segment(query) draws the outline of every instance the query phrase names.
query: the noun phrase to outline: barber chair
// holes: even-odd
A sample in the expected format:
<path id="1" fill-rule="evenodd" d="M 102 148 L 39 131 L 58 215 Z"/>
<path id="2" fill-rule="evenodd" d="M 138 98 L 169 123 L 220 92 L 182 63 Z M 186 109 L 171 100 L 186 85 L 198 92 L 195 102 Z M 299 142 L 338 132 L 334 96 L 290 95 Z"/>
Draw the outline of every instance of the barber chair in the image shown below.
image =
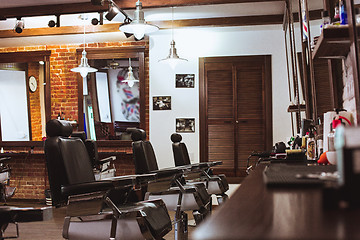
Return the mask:
<path id="1" fill-rule="evenodd" d="M 9 206 L 6 205 L 6 200 L 14 195 L 15 191 L 15 187 L 10 187 L 9 185 L 11 168 L 6 162 L 10 160 L 10 156 L 5 158 L 0 158 L 0 201 L 4 203 L 4 205 L 0 206 L 0 239 L 19 238 L 19 230 L 18 223 L 23 222 L 28 222 L 41 221 L 48 220 L 52 218 L 52 213 L 51 208 L 29 208 L 27 207 L 25 208 Z M 16 236 L 8 236 L 5 232 L 9 224 L 14 224 L 16 228 Z"/>
<path id="2" fill-rule="evenodd" d="M 133 154 L 135 166 L 135 170 L 137 174 L 156 173 L 159 175 L 165 175 L 165 178 L 158 178 L 156 182 L 149 183 L 145 197 L 145 199 L 163 199 L 169 211 L 175 211 L 175 239 L 187 239 L 187 231 L 188 219 L 185 211 L 193 211 L 196 223 L 198 223 L 206 216 L 209 211 L 210 202 L 210 198 L 203 184 L 185 185 L 183 179 L 183 175 L 187 170 L 187 168 L 180 167 L 163 169 L 159 170 L 158 167 L 154 150 L 151 143 L 146 140 L 146 134 L 144 130 L 140 129 L 132 130 L 132 140 Z"/>
<path id="3" fill-rule="evenodd" d="M 190 182 L 201 182 L 205 184 L 208 193 L 216 195 L 217 200 L 219 204 L 223 203 L 228 197 L 225 192 L 229 189 L 229 186 L 225 174 L 213 175 L 211 167 L 221 164 L 221 162 L 206 162 L 191 164 L 187 148 L 185 143 L 181 142 L 182 136 L 176 132 L 171 135 L 172 146 L 175 166 L 185 166 L 189 167 L 193 170 L 192 174 L 188 174 L 186 179 Z"/>
<path id="4" fill-rule="evenodd" d="M 0 158 L 0 201 L 6 203 L 6 200 L 14 195 L 16 187 L 10 187 L 9 185 L 10 181 L 10 177 L 11 169 L 7 163 L 5 163 L 11 159 L 10 157 L 6 157 L 4 158 Z"/>
<path id="5" fill-rule="evenodd" d="M 46 126 L 47 138 L 44 146 L 53 206 L 58 207 L 67 205 L 67 215 L 64 222 L 63 235 L 64 239 L 87 240 L 109 239 L 114 240 L 124 239 L 128 240 L 135 239 L 160 239 L 172 229 L 171 221 L 164 203 L 161 199 L 136 202 L 133 197 L 134 189 L 141 189 L 147 182 L 156 178 L 156 174 L 135 175 L 110 178 L 96 181 L 86 148 L 82 140 L 75 137 L 70 137 L 73 128 L 69 122 L 55 119 L 49 121 Z"/>
<path id="6" fill-rule="evenodd" d="M 79 131 L 81 132 L 73 132 L 70 137 L 77 137 L 81 139 L 84 143 L 86 148 L 89 155 L 89 158 L 92 165 L 96 180 L 100 180 L 106 178 L 114 177 L 115 175 L 116 170 L 114 166 L 114 161 L 116 160 L 116 156 L 111 156 L 103 159 L 99 159 L 97 142 L 91 139 L 86 139 L 86 135 L 84 131 Z"/>

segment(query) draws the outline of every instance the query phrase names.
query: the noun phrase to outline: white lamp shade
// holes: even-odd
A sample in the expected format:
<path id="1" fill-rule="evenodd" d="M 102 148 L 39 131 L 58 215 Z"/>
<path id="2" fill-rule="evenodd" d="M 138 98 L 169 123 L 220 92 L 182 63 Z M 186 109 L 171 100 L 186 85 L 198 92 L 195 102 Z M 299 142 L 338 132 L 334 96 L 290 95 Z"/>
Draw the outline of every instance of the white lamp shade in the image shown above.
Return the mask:
<path id="1" fill-rule="evenodd" d="M 87 76 L 88 73 L 99 71 L 95 68 L 92 68 L 88 63 L 88 59 L 86 57 L 86 52 L 87 51 L 83 50 L 82 55 L 81 62 L 79 66 L 75 68 L 72 68 L 71 71 L 80 73 L 80 74 L 83 78 Z"/>
<path id="2" fill-rule="evenodd" d="M 129 24 L 124 24 L 119 27 L 119 30 L 123 32 L 134 34 L 134 36 L 138 39 L 142 39 L 146 33 L 147 34 L 157 31 L 159 29 L 157 26 L 149 24 L 143 23 L 137 23 L 133 21 Z"/>

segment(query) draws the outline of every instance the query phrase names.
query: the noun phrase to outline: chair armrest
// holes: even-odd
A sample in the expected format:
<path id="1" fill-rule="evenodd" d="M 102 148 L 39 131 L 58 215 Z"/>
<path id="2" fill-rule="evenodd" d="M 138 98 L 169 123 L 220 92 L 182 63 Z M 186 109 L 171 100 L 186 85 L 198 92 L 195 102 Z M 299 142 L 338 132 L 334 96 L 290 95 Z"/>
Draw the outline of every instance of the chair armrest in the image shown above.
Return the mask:
<path id="1" fill-rule="evenodd" d="M 2 157 L 4 158 L 0 158 L 0 163 L 5 163 L 7 161 L 11 160 L 11 157 Z"/>
<path id="2" fill-rule="evenodd" d="M 115 180 L 117 181 L 107 180 L 97 181 L 86 183 L 75 184 L 71 185 L 63 186 L 61 188 L 62 193 L 67 196 L 82 194 L 95 192 L 100 191 L 106 191 L 113 188 L 120 188 L 118 187 L 124 188 L 129 186 L 133 186 L 133 179 L 131 178 L 125 178 L 127 179 Z"/>
<path id="3" fill-rule="evenodd" d="M 186 169 L 182 165 L 181 167 L 165 168 L 160 170 L 152 171 L 150 172 L 152 173 L 156 173 L 157 175 L 157 179 L 162 178 L 168 178 L 172 177 L 177 178 L 181 177 Z"/>
<path id="4" fill-rule="evenodd" d="M 116 160 L 116 156 L 112 156 L 105 158 L 98 161 L 97 163 L 99 164 L 103 164 L 108 162 L 115 161 Z"/>
<path id="5" fill-rule="evenodd" d="M 108 178 L 102 179 L 105 180 L 109 180 L 114 182 L 120 180 L 120 181 L 125 180 L 133 179 L 132 180 L 134 185 L 137 184 L 146 183 L 150 181 L 158 179 L 157 178 L 157 174 L 155 173 L 152 173 L 148 174 L 138 174 L 132 175 L 120 176 Z"/>

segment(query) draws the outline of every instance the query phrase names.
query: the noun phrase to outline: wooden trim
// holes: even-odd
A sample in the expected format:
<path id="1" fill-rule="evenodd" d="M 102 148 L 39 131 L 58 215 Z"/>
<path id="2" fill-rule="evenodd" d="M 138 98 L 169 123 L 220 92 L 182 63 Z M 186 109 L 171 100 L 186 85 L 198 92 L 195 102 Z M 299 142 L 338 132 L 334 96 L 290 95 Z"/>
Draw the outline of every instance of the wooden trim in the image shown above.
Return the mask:
<path id="1" fill-rule="evenodd" d="M 167 21 L 151 21 L 148 23 L 156 25 L 161 29 L 166 29 L 186 27 L 198 27 L 202 26 L 213 27 L 238 26 L 265 25 L 283 24 L 283 15 L 259 15 L 257 16 L 248 16 L 226 17 L 212 18 L 190 19 Z M 51 28 L 47 27 L 43 28 L 25 28 L 20 35 L 12 30 L 0 30 L 0 38 L 27 37 L 40 36 L 49 35 L 47 36 L 56 35 L 62 35 L 83 34 L 84 31 L 83 26 L 64 26 L 58 27 Z M 85 32 L 89 34 L 92 33 L 96 33 L 119 32 L 119 25 L 122 23 L 108 23 L 110 24 L 98 25 L 89 25 L 85 26 Z M 315 10 L 310 12 L 310 20 L 321 18 L 320 10 Z M 298 19 L 297 14 L 294 14 L 294 19 Z"/>
<path id="2" fill-rule="evenodd" d="M 268 150 L 272 149 L 273 141 L 273 125 L 272 104 L 272 63 L 271 55 L 266 55 L 264 56 L 265 64 L 264 68 L 265 72 L 264 74 L 265 78 L 265 105 L 264 103 L 265 109 L 265 115 L 264 117 L 266 122 L 265 123 L 265 146 Z"/>
<path id="3" fill-rule="evenodd" d="M 4 8 L 0 9 L 0 19 L 22 17 L 53 15 L 74 14 L 88 12 L 104 12 L 108 11 L 108 5 L 107 3 L 102 6 L 98 6 L 92 5 L 90 1 L 87 2 L 64 4 L 40 5 L 36 6 L 28 6 L 9 8 Z M 183 6 L 206 5 L 220 4 L 239 3 L 269 2 L 274 2 L 274 0 L 197 0 L 169 0 L 165 1 L 161 0 L 142 0 L 142 4 L 144 9 L 149 8 L 155 8 L 170 7 Z M 115 0 L 116 4 L 123 10 L 135 9 L 135 0 Z M 284 1 L 282 0 L 275 0 L 276 1 Z"/>
<path id="4" fill-rule="evenodd" d="M 1 147 L 42 147 L 44 146 L 44 142 L 42 141 L 1 141 L 0 144 Z"/>
<path id="5" fill-rule="evenodd" d="M 16 52 L 12 52 L 0 53 L 0 63 L 5 63 L 14 62 L 12 63 L 19 62 L 27 62 L 42 61 L 46 61 L 48 56 L 49 58 L 51 54 L 51 52 L 50 50 L 46 50 L 44 51 L 36 51 Z"/>
<path id="6" fill-rule="evenodd" d="M 359 55 L 358 34 L 358 30 L 356 27 L 355 15 L 354 2 L 353 0 L 346 0 L 347 10 L 349 29 L 350 43 L 351 41 L 349 57 L 350 56 L 352 61 L 351 61 L 353 76 L 354 84 L 355 106 L 356 111 L 357 115 L 356 120 L 357 118 L 357 125 L 359 125 L 360 123 L 360 88 L 359 90 L 360 85 L 359 81 L 360 73 L 360 62 Z"/>
<path id="7" fill-rule="evenodd" d="M 139 64 L 139 76 L 140 84 L 139 82 L 140 92 L 140 128 L 146 129 L 147 124 L 146 121 L 146 103 L 145 68 L 145 54 L 146 46 L 131 46 L 129 47 L 122 47 L 100 48 L 86 48 L 87 56 L 88 60 L 95 59 L 105 59 L 128 58 L 138 58 Z M 80 75 L 78 77 L 78 82 L 79 86 L 78 91 L 78 116 L 79 130 L 83 131 L 84 127 L 83 106 L 83 100 L 82 79 Z M 131 146 L 130 141 L 116 140 L 105 140 L 109 145 L 107 146 L 119 146 L 119 144 L 123 144 L 128 147 Z M 80 59 L 83 48 L 79 48 L 76 50 L 77 54 L 77 58 Z"/>
<path id="8" fill-rule="evenodd" d="M 200 151 L 199 149 L 200 156 L 200 160 L 198 161 L 202 162 L 206 161 L 207 157 L 207 153 L 206 149 L 208 148 L 208 144 L 207 127 L 208 126 L 207 121 L 207 112 L 205 111 L 207 108 L 207 100 L 206 102 L 207 97 L 206 94 L 205 89 L 207 89 L 206 85 L 206 81 L 205 76 L 206 78 L 205 69 L 205 59 L 206 58 L 203 57 L 199 58 L 199 104 L 200 102 L 199 111 L 199 118 L 200 136 L 199 135 L 200 142 Z"/>

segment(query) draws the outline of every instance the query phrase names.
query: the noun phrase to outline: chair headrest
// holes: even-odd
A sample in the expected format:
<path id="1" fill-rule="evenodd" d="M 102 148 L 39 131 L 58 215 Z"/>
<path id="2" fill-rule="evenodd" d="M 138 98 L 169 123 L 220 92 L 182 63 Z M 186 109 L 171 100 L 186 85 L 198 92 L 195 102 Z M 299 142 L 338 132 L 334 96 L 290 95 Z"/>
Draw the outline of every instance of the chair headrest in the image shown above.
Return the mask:
<path id="1" fill-rule="evenodd" d="M 146 140 L 146 132 L 142 129 L 135 129 L 137 130 L 132 130 L 131 133 L 131 137 L 133 141 L 137 141 L 144 140 L 142 141 Z"/>
<path id="2" fill-rule="evenodd" d="M 180 142 L 182 140 L 182 136 L 181 135 L 177 133 L 173 133 L 171 136 L 171 141 L 174 143 Z"/>
<path id="3" fill-rule="evenodd" d="M 53 120 L 48 121 L 46 125 L 46 130 L 47 136 L 51 137 L 58 136 L 69 137 L 71 134 L 73 130 L 73 127 L 69 121 L 64 120 L 52 119 Z"/>
<path id="4" fill-rule="evenodd" d="M 86 133 L 83 131 L 79 131 L 75 132 L 72 132 L 71 137 L 76 137 L 80 138 L 84 143 L 85 141 L 87 137 L 86 138 Z"/>

